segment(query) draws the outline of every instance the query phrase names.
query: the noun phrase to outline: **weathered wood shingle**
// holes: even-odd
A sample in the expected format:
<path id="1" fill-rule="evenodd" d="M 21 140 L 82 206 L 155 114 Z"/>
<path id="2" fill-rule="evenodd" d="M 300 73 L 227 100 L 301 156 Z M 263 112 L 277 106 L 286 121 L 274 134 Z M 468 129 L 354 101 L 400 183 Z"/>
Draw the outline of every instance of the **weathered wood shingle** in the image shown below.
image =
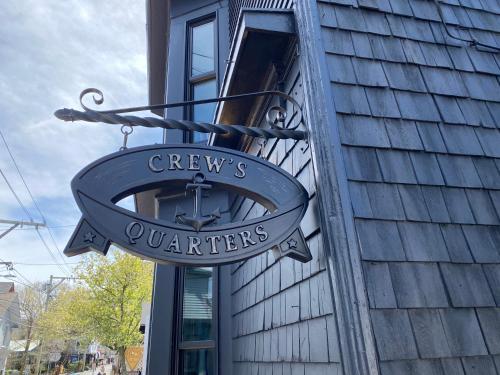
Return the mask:
<path id="1" fill-rule="evenodd" d="M 234 373 L 279 375 L 292 374 L 340 374 L 340 352 L 333 311 L 329 277 L 326 270 L 325 257 L 317 216 L 316 189 L 310 158 L 311 149 L 298 141 L 267 142 L 262 148 L 257 140 L 248 145 L 247 152 L 263 156 L 295 176 L 308 190 L 310 198 L 309 207 L 301 226 L 314 259 L 304 265 L 288 257 L 276 259 L 271 251 L 233 266 L 231 278 L 232 301 L 233 351 Z M 359 147 L 359 154 L 351 157 L 353 178 L 370 181 L 377 176 L 366 169 L 365 164 L 375 152 Z M 264 215 L 267 210 L 248 199 L 240 198 L 233 206 L 233 220 L 248 219 Z M 298 64 L 296 60 L 294 66 L 290 71 L 285 84 L 288 92 L 299 99 L 302 93 Z M 347 123 L 345 135 L 347 140 L 364 144 L 362 130 L 358 126 L 359 120 L 352 124 Z M 336 57 L 330 62 L 335 65 L 344 64 L 344 74 L 349 74 L 349 58 Z M 345 78 L 332 75 L 330 79 L 356 83 Z M 324 17 L 330 17 L 330 13 L 326 12 Z M 386 131 L 383 122 L 381 130 Z"/>
<path id="2" fill-rule="evenodd" d="M 349 56 L 356 80 L 352 79 L 351 69 L 341 85 L 331 87 L 340 125 L 341 138 L 355 223 L 364 262 L 364 276 L 380 363 L 381 374 L 442 375 L 496 374 L 494 363 L 500 337 L 497 308 L 500 298 L 500 56 L 492 50 L 480 49 L 450 37 L 444 28 L 435 2 L 424 0 L 357 1 L 357 4 L 332 0 L 323 2 L 322 9 L 330 7 L 336 14 L 336 26 L 323 29 L 325 50 L 333 55 Z M 495 0 L 442 0 L 442 14 L 452 34 L 465 39 L 474 38 L 500 47 L 500 3 Z M 344 69 L 333 64 L 328 68 L 339 73 Z"/>
<path id="3" fill-rule="evenodd" d="M 412 330 L 408 315 L 406 310 L 384 309 L 375 309 L 371 311 L 372 323 L 380 357 L 381 360 L 413 359 L 418 358 L 417 348 L 411 330 Z"/>
<path id="4" fill-rule="evenodd" d="M 481 265 L 473 264 L 442 264 L 441 267 L 444 279 L 448 289 L 453 306 L 457 307 L 494 306 L 495 303 Z"/>
<path id="5" fill-rule="evenodd" d="M 390 267 L 393 285 L 398 305 L 398 307 L 403 308 L 448 307 L 448 302 L 444 285 L 437 265 L 432 263 L 402 262 L 404 263 L 392 263 Z"/>
<path id="6" fill-rule="evenodd" d="M 419 353 L 422 358 L 444 358 L 451 357 L 451 350 L 448 344 L 447 338 L 442 324 L 440 315 L 438 310 L 430 309 L 417 309 L 415 310 L 410 310 L 409 314 L 414 331 Z"/>
<path id="7" fill-rule="evenodd" d="M 371 323 L 375 337 L 382 375 L 449 375 L 496 374 L 500 368 L 498 307 L 500 303 L 500 54 L 451 38 L 443 27 L 434 0 L 318 0 L 322 37 L 339 131 L 351 202 L 343 209 L 352 209 L 363 262 L 364 281 L 371 310 Z M 332 301 L 324 298 L 328 279 L 318 222 L 315 218 L 316 189 L 313 171 L 307 155 L 295 153 L 294 142 L 267 142 L 264 156 L 294 173 L 310 194 L 312 204 L 304 227 L 314 258 L 310 263 L 301 265 L 289 260 L 275 260 L 269 255 L 260 258 L 260 264 L 248 262 L 235 268 L 232 278 L 234 331 L 241 373 L 276 374 L 340 374 L 338 339 Z M 444 17 L 454 35 L 500 46 L 500 3 L 496 0 L 442 0 L 441 5 Z M 260 210 L 245 202 L 239 211 L 246 217 L 258 214 Z M 287 91 L 298 80 L 296 75 L 287 79 Z M 260 147 L 248 148 L 257 154 Z"/>
<path id="8" fill-rule="evenodd" d="M 483 309 L 478 309 L 477 311 L 480 323 L 484 333 L 486 343 L 490 353 L 493 354 L 500 354 L 500 338 L 498 334 L 500 330 L 500 309 L 496 308 L 487 308 Z"/>

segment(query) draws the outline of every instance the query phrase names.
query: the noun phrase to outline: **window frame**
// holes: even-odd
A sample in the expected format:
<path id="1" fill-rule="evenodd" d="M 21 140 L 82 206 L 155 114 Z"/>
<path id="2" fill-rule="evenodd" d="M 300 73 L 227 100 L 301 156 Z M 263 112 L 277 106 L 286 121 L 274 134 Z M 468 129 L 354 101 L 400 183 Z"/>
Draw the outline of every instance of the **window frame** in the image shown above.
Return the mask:
<path id="1" fill-rule="evenodd" d="M 218 267 L 212 267 L 212 328 L 213 338 L 209 340 L 202 340 L 184 341 L 182 336 L 184 300 L 183 302 L 185 276 L 187 267 L 179 267 L 178 278 L 176 283 L 177 289 L 176 301 L 174 310 L 175 320 L 175 327 L 174 360 L 174 374 L 178 375 L 182 375 L 182 355 L 184 351 L 189 351 L 201 349 L 213 349 L 213 375 L 218 374 L 218 355 L 219 345 L 218 308 L 219 302 L 218 289 L 219 285 L 218 278 L 219 278 Z"/>
<path id="2" fill-rule="evenodd" d="M 215 97 L 219 89 L 219 38 L 218 11 L 213 11 L 185 21 L 184 40 L 185 55 L 184 56 L 184 100 L 194 100 L 194 86 L 199 83 L 208 82 L 214 79 L 216 88 Z M 183 372 L 182 363 L 183 352 L 201 349 L 213 349 L 213 374 L 218 374 L 219 348 L 219 330 L 218 321 L 219 311 L 218 306 L 219 302 L 218 293 L 219 284 L 218 280 L 219 276 L 218 267 L 212 267 L 212 326 L 213 338 L 209 340 L 191 341 L 184 341 L 182 335 L 182 331 L 184 283 L 186 271 L 186 267 L 178 267 L 177 271 L 173 322 L 175 324 L 173 333 L 174 341 L 172 344 L 173 354 L 173 369 L 172 373 L 176 375 L 182 375 Z M 214 65 L 212 71 L 203 73 L 196 75 L 192 75 L 193 37 L 193 31 L 195 27 L 209 23 L 213 22 L 214 58 Z M 184 108 L 184 117 L 190 120 L 194 120 L 194 106 L 192 105 Z M 193 143 L 193 132 L 186 131 L 184 134 L 184 143 Z"/>
<path id="3" fill-rule="evenodd" d="M 186 22 L 186 35 L 185 80 L 184 78 L 185 84 L 185 100 L 194 100 L 194 86 L 197 84 L 214 80 L 216 88 L 214 97 L 215 95 L 216 97 L 219 90 L 219 81 L 218 77 L 219 65 L 218 31 L 217 12 L 213 12 L 193 19 Z M 192 75 L 193 53 L 193 31 L 195 27 L 201 26 L 211 22 L 213 23 L 214 57 L 214 65 L 212 71 L 203 73 L 196 75 Z M 194 120 L 194 105 L 192 105 L 187 107 L 184 116 L 190 120 Z M 186 143 L 194 143 L 193 132 L 186 132 Z"/>
<path id="4" fill-rule="evenodd" d="M 189 76 L 187 47 L 189 42 L 188 26 L 197 21 L 207 20 L 211 17 L 215 20 L 214 29 L 216 85 L 218 91 L 221 86 L 220 78 L 224 76 L 229 55 L 228 0 L 210 1 L 175 0 L 170 2 L 170 8 L 165 21 L 169 24 L 167 36 L 166 64 L 164 86 L 164 103 L 185 101 L 188 97 L 188 80 Z M 179 328 L 177 322 L 180 301 L 179 294 L 182 267 L 166 264 L 156 264 L 155 271 L 148 344 L 148 351 L 146 367 L 148 373 L 176 375 L 180 372 L 177 347 Z M 230 266 L 219 266 L 214 269 L 213 299 L 217 298 L 216 320 L 213 328 L 216 335 L 216 346 L 214 358 L 214 370 L 218 375 L 232 375 L 232 355 L 231 328 L 225 324 L 220 324 L 218 319 L 228 322 L 230 316 L 230 299 L 218 296 L 230 296 Z M 190 136 L 189 132 L 177 129 L 164 129 L 163 143 L 176 144 L 189 143 Z M 180 120 L 189 119 L 190 107 L 176 107 L 165 109 L 162 117 Z M 170 213 L 159 206 L 164 197 L 160 194 L 155 199 L 157 217 L 171 220 Z M 224 348 L 224 353 L 219 352 Z"/>

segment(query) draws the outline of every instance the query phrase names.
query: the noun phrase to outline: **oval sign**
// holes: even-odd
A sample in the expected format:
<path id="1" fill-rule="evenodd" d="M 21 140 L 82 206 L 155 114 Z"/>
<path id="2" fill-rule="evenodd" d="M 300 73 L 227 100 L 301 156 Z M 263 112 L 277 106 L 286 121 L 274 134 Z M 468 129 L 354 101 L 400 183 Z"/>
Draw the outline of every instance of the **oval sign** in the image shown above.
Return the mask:
<path id="1" fill-rule="evenodd" d="M 308 194 L 301 184 L 288 173 L 260 158 L 236 151 L 211 146 L 195 145 L 153 145 L 125 150 L 101 158 L 80 171 L 72 181 L 73 194 L 83 215 L 64 252 L 68 257 L 92 250 L 106 254 L 111 243 L 138 256 L 156 261 L 185 265 L 209 266 L 240 261 L 271 249 L 278 250 L 280 255 L 286 255 L 303 262 L 309 261 L 311 256 L 299 226 L 308 206 Z M 119 207 L 116 203 L 124 197 L 152 189 L 160 189 L 178 192 L 169 201 L 179 204 L 170 220 L 151 218 Z M 204 208 L 217 200 L 209 194 L 217 192 L 226 191 L 252 199 L 267 208 L 270 213 L 258 218 L 230 223 L 230 213 L 217 207 L 209 210 Z"/>

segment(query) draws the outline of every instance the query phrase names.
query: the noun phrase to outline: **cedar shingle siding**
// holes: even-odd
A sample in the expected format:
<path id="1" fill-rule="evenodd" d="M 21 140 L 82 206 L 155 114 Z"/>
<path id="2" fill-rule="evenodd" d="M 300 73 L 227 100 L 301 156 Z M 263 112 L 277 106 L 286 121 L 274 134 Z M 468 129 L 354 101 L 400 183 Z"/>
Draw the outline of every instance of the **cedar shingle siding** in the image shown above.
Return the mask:
<path id="1" fill-rule="evenodd" d="M 311 262 L 303 264 L 286 257 L 276 262 L 272 252 L 267 252 L 240 264 L 233 265 L 232 276 L 233 356 L 235 374 L 293 375 L 316 374 L 341 374 L 336 324 L 334 317 L 328 274 L 326 270 L 325 257 L 317 220 L 315 186 L 309 148 L 305 142 L 271 140 L 262 148 L 260 140 L 255 140 L 248 147 L 247 152 L 264 157 L 294 175 L 303 185 L 310 194 L 310 202 L 308 211 L 302 223 L 302 229 L 314 258 Z M 265 209 L 249 200 L 238 200 L 233 203 L 232 209 L 235 220 L 256 217 L 265 214 Z M 297 59 L 286 79 L 286 91 L 302 104 L 303 96 Z"/>
<path id="2" fill-rule="evenodd" d="M 318 0 L 321 29 L 342 146 L 356 231 L 359 241 L 372 328 L 382 375 L 500 375 L 500 54 L 452 39 L 445 32 L 434 2 L 421 0 Z M 304 151 L 304 142 L 289 141 L 269 142 L 263 147 L 255 140 L 246 151 L 266 158 L 293 174 L 310 192 L 311 205 L 302 225 L 313 255 L 312 262 L 304 264 L 285 258 L 276 262 L 270 252 L 234 266 L 232 276 L 233 333 L 235 374 L 342 374 L 337 332 L 317 213 L 314 175 L 308 149 Z M 444 17 L 455 35 L 500 47 L 500 2 L 496 0 L 444 0 L 442 5 Z M 286 79 L 286 92 L 304 102 L 297 60 Z M 247 218 L 264 215 L 264 209 L 245 201 L 232 206 L 236 217 Z"/>
<path id="3" fill-rule="evenodd" d="M 318 2 L 324 42 L 351 197 L 363 262 L 365 283 L 369 299 L 372 323 L 382 375 L 417 374 L 500 374 L 500 279 L 500 54 L 470 46 L 446 36 L 434 1 L 412 0 L 331 0 Z M 441 7 L 453 34 L 474 39 L 500 47 L 500 3 L 495 0 L 446 0 Z"/>

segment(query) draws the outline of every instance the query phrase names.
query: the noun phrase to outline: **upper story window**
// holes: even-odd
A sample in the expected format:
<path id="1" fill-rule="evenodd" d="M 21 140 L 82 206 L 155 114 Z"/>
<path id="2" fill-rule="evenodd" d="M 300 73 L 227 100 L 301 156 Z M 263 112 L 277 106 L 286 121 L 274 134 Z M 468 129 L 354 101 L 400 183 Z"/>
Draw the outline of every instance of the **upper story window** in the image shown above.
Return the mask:
<path id="1" fill-rule="evenodd" d="M 192 45 L 191 54 L 191 76 L 194 77 L 208 73 L 214 73 L 215 69 L 214 32 L 214 19 L 197 25 L 196 24 L 191 27 L 191 41 Z"/>
<path id="2" fill-rule="evenodd" d="M 189 37 L 188 56 L 189 63 L 188 76 L 188 94 L 190 100 L 196 100 L 212 98 L 217 95 L 216 67 L 215 18 L 212 17 L 190 24 L 188 32 Z M 215 109 L 215 103 L 193 105 L 190 116 L 193 121 L 206 122 L 212 122 Z M 194 143 L 202 143 L 207 141 L 208 135 L 206 134 L 194 132 L 190 140 Z"/>
<path id="3" fill-rule="evenodd" d="M 217 363 L 217 333 L 216 329 L 217 313 L 217 298 L 213 291 L 216 284 L 217 270 L 210 267 L 182 267 L 179 272 L 180 277 L 178 283 L 179 302 L 176 306 L 177 323 L 176 364 L 174 374 L 179 375 L 212 375 L 216 373 Z M 216 18 L 213 14 L 193 21 L 187 21 L 186 56 L 185 74 L 186 74 L 185 96 L 187 100 L 199 100 L 217 97 L 217 56 Z M 199 122 L 213 122 L 216 103 L 193 105 L 188 113 L 189 119 Z M 191 132 L 188 141 L 195 143 L 207 143 L 208 135 L 203 133 Z"/>

